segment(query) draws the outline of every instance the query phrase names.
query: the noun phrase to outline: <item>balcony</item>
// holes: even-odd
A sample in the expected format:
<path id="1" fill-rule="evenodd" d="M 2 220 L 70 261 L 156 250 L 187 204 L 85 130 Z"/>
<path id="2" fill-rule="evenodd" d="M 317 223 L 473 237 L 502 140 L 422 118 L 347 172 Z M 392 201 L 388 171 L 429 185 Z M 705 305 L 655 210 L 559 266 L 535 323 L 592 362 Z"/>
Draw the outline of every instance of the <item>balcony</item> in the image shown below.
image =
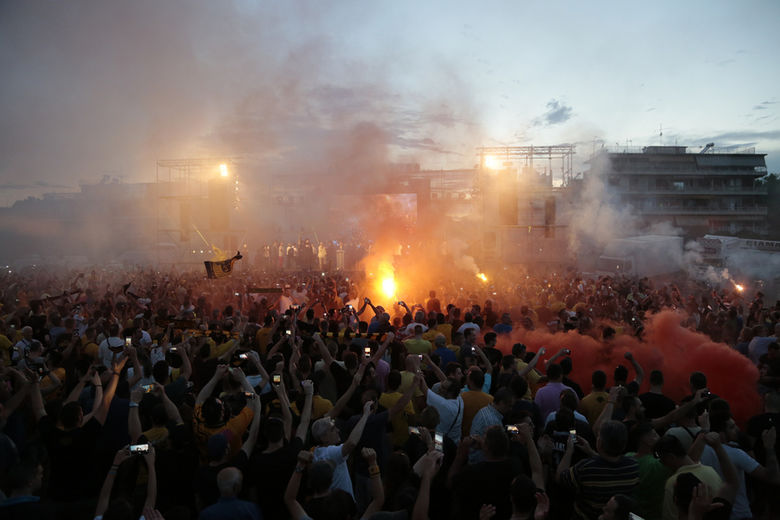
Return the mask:
<path id="1" fill-rule="evenodd" d="M 768 188 L 765 186 L 753 186 L 743 187 L 739 186 L 733 187 L 688 187 L 680 189 L 672 187 L 662 188 L 655 187 L 649 188 L 639 186 L 635 186 L 627 189 L 615 188 L 620 194 L 629 195 L 710 195 L 748 195 L 763 196 L 768 195 Z"/>
<path id="2" fill-rule="evenodd" d="M 762 216 L 766 216 L 768 211 L 766 206 L 744 206 L 732 208 L 718 207 L 682 207 L 671 206 L 667 207 L 643 208 L 636 209 L 640 213 L 646 215 L 714 215 L 722 216 L 737 215 Z"/>

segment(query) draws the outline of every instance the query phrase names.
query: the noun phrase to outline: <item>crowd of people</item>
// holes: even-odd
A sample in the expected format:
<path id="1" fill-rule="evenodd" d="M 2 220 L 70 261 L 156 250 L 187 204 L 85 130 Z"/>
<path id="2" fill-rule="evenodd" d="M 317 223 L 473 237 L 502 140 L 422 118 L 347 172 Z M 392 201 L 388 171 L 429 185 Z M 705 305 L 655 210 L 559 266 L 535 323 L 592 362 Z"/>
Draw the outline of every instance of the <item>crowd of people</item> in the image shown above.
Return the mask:
<path id="1" fill-rule="evenodd" d="M 267 269 L 239 272 L 218 280 L 206 280 L 203 271 L 105 270 L 66 272 L 35 269 L 0 274 L 0 477 L 0 518 L 245 519 L 562 519 L 647 520 L 780 518 L 776 425 L 780 422 L 780 303 L 768 304 L 757 290 L 748 297 L 734 287 L 716 290 L 689 280 L 676 284 L 624 278 L 588 279 L 573 271 L 540 275 L 503 271 L 489 282 L 444 279 L 434 287 L 416 287 L 401 298 L 380 303 L 367 276 L 338 269 L 326 261 L 319 272 Z M 681 325 L 723 343 L 754 365 L 764 412 L 738 425 L 729 402 L 709 391 L 707 372 L 692 371 L 689 396 L 677 401 L 664 394 L 664 371 L 642 364 L 629 351 L 614 372 L 576 373 L 571 348 L 529 347 L 512 339 L 519 330 L 588 336 L 601 343 L 623 335 L 642 341 L 648 317 L 667 308 L 678 311 Z"/>

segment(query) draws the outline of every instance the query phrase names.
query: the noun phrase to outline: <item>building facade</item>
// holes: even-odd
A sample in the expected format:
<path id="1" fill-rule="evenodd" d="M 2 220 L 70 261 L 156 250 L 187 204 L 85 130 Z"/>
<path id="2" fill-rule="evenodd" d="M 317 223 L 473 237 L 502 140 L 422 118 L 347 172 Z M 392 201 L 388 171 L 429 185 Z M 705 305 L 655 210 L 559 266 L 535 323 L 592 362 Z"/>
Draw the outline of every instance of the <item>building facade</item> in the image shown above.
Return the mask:
<path id="1" fill-rule="evenodd" d="M 720 150 L 709 145 L 697 153 L 689 152 L 685 146 L 649 146 L 639 149 L 624 149 L 620 151 L 601 150 L 591 161 L 591 172 L 602 175 L 608 191 L 617 203 L 632 207 L 637 216 L 648 224 L 667 222 L 682 229 L 690 236 L 700 236 L 706 234 L 739 234 L 762 235 L 767 232 L 767 188 L 755 182 L 767 174 L 765 155 L 756 153 L 754 149 Z"/>

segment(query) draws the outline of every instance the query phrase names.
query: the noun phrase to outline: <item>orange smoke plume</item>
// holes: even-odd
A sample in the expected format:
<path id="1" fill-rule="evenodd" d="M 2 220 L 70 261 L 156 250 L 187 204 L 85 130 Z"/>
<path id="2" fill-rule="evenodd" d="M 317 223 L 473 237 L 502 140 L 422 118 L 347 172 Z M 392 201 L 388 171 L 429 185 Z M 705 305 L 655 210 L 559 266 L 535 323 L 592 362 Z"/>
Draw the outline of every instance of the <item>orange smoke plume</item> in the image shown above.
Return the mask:
<path id="1" fill-rule="evenodd" d="M 652 316 L 647 320 L 643 340 L 627 335 L 619 335 L 612 341 L 606 342 L 571 331 L 553 334 L 542 330 L 528 331 L 522 329 L 513 331 L 511 338 L 501 339 L 499 347 L 508 354 L 514 341 L 525 343 L 530 351 L 535 351 L 544 345 L 547 349 L 546 359 L 562 348 L 570 348 L 574 369 L 570 377 L 587 393 L 591 387 L 590 379 L 593 371 L 600 369 L 606 372 L 610 385 L 616 365 L 623 364 L 633 374 L 630 364 L 623 355 L 630 351 L 645 371 L 645 380 L 639 392 L 646 392 L 649 388 L 649 374 L 651 370 L 658 369 L 664 371 L 664 393 L 677 402 L 690 393 L 689 376 L 693 371 L 702 371 L 707 377 L 709 391 L 729 402 L 732 413 L 739 424 L 744 425 L 748 418 L 762 411 L 761 399 L 756 389 L 756 382 L 759 376 L 757 367 L 741 354 L 722 343 L 715 343 L 707 335 L 684 328 L 680 324 L 684 318 L 682 314 L 667 310 Z"/>

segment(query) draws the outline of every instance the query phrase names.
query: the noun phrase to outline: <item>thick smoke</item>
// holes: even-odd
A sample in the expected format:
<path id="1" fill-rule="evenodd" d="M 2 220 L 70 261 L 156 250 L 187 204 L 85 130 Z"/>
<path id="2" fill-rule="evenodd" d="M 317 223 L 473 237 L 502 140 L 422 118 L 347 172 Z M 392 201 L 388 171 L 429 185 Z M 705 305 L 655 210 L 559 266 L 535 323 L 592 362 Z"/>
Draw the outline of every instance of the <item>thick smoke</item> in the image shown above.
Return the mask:
<path id="1" fill-rule="evenodd" d="M 52 190 L 45 181 L 56 171 L 59 183 L 77 191 L 79 182 L 94 183 L 101 179 L 128 183 L 153 181 L 157 159 L 201 157 L 231 157 L 240 180 L 241 200 L 235 220 L 247 229 L 246 241 L 257 243 L 283 234 L 287 240 L 345 226 L 345 221 L 361 223 L 369 212 L 364 197 L 379 192 L 394 181 L 393 161 L 418 162 L 433 157 L 443 164 L 454 149 L 471 151 L 481 136 L 471 96 L 457 77 L 457 68 L 443 60 L 430 68 L 429 82 L 448 85 L 429 94 L 411 93 L 397 80 L 398 67 L 389 59 L 374 55 L 340 60 L 345 44 L 338 27 L 348 28 L 342 14 L 355 6 L 319 7 L 297 2 L 253 6 L 207 2 L 164 2 L 100 3 L 75 1 L 64 3 L 11 2 L 0 6 L 0 65 L 5 73 L 0 95 L 19 104 L 4 103 L 3 124 L 14 129 L 0 140 L 0 177 L 22 197 Z M 56 238 L 52 252 L 76 239 L 91 241 L 78 249 L 85 254 L 93 254 L 127 228 L 107 229 L 102 212 L 112 212 L 97 201 L 89 214 L 74 216 L 78 224 L 55 229 L 48 222 L 33 229 Z M 268 194 L 277 188 L 294 195 L 289 207 L 274 207 Z M 137 216 L 151 216 L 155 209 L 148 202 L 136 203 Z M 4 224 L 16 229 L 19 222 Z"/>
<path id="2" fill-rule="evenodd" d="M 706 335 L 681 327 L 682 315 L 672 311 L 664 311 L 648 319 L 642 341 L 626 334 L 618 335 L 612 342 L 604 342 L 573 332 L 552 334 L 542 330 L 528 331 L 521 329 L 513 332 L 511 338 L 503 338 L 499 347 L 505 352 L 509 353 L 513 342 L 524 342 L 532 352 L 543 346 L 547 348 L 546 358 L 552 357 L 560 348 L 570 348 L 575 370 L 571 373 L 574 379 L 584 390 L 591 387 L 590 376 L 594 370 L 602 370 L 606 372 L 610 381 L 617 365 L 631 366 L 623 356 L 630 351 L 645 370 L 645 381 L 640 391 L 645 392 L 649 387 L 649 372 L 657 368 L 663 371 L 665 380 L 664 393 L 676 401 L 691 393 L 688 381 L 691 372 L 700 371 L 707 376 L 710 391 L 728 401 L 736 419 L 741 423 L 760 411 L 761 403 L 755 384 L 758 377 L 758 369 L 747 358 L 724 344 L 714 342 Z"/>

